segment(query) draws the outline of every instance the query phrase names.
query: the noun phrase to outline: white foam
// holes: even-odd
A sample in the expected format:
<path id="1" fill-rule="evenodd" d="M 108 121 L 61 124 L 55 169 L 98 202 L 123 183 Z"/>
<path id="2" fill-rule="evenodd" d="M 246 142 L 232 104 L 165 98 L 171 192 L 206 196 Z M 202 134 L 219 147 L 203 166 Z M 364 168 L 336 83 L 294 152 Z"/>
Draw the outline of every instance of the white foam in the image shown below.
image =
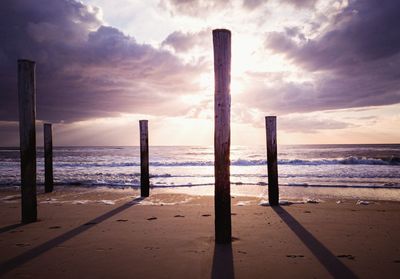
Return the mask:
<path id="1" fill-rule="evenodd" d="M 21 198 L 20 197 L 20 195 L 10 195 L 8 196 L 7 196 L 0 198 L 0 201 L 11 201 L 17 199 Z"/>
<path id="2" fill-rule="evenodd" d="M 164 202 L 160 200 L 157 199 L 153 200 L 144 200 L 137 202 L 131 202 L 134 204 L 144 205 L 159 206 L 167 206 L 183 204 L 187 203 L 193 199 L 194 198 L 188 197 L 181 201 L 173 202 Z"/>
<path id="3" fill-rule="evenodd" d="M 81 204 L 87 204 L 91 201 L 87 200 L 74 200 L 76 201 L 72 201 L 72 204 L 80 205 Z"/>
<path id="4" fill-rule="evenodd" d="M 102 203 L 108 205 L 115 205 L 115 201 L 109 200 L 101 200 L 97 202 Z"/>
<path id="5" fill-rule="evenodd" d="M 49 198 L 43 201 L 40 201 L 41 204 L 54 204 L 65 203 L 62 201 L 60 201 L 55 198 Z"/>
<path id="6" fill-rule="evenodd" d="M 249 205 L 251 201 L 240 201 L 235 204 L 237 206 L 242 206 Z"/>
<path id="7" fill-rule="evenodd" d="M 304 200 L 306 201 L 304 202 L 308 203 L 317 204 L 322 202 L 322 200 L 318 199 L 312 199 L 308 198 Z"/>
<path id="8" fill-rule="evenodd" d="M 373 203 L 369 201 L 359 200 L 356 202 L 356 205 L 368 205 Z"/>

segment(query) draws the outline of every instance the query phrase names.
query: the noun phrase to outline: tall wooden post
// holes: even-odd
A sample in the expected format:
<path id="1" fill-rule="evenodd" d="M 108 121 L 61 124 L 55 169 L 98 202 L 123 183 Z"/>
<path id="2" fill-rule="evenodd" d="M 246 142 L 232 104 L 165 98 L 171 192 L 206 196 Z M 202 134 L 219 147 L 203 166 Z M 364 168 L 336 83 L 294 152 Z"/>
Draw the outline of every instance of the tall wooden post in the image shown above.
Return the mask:
<path id="1" fill-rule="evenodd" d="M 35 62 L 26 60 L 18 60 L 18 89 L 19 111 L 20 154 L 21 158 L 21 203 L 22 223 L 36 222 L 37 218 L 36 180 L 36 134 L 35 125 L 36 111 L 35 96 L 36 92 L 35 75 Z"/>
<path id="2" fill-rule="evenodd" d="M 268 116 L 265 118 L 266 124 L 266 130 L 267 152 L 268 174 L 268 192 L 269 202 L 271 206 L 279 205 L 279 197 L 278 178 L 277 155 L 277 144 L 276 121 L 276 116 Z"/>
<path id="3" fill-rule="evenodd" d="M 45 168 L 45 193 L 49 193 L 53 191 L 53 155 L 52 134 L 52 124 L 48 123 L 45 123 L 43 127 L 44 127 L 44 146 Z"/>
<path id="4" fill-rule="evenodd" d="M 141 170 L 141 197 L 148 197 L 149 195 L 149 157 L 148 136 L 148 120 L 141 120 L 139 121 L 140 131 L 140 148 Z"/>
<path id="5" fill-rule="evenodd" d="M 232 241 L 231 230 L 231 208 L 230 185 L 230 113 L 231 99 L 230 95 L 231 65 L 231 31 L 223 29 L 215 29 L 213 33 L 214 61 L 215 93 L 214 101 L 215 119 L 214 144 L 215 161 L 214 165 L 215 173 L 215 195 L 214 199 L 215 207 L 215 241 L 218 243 L 229 243 Z"/>

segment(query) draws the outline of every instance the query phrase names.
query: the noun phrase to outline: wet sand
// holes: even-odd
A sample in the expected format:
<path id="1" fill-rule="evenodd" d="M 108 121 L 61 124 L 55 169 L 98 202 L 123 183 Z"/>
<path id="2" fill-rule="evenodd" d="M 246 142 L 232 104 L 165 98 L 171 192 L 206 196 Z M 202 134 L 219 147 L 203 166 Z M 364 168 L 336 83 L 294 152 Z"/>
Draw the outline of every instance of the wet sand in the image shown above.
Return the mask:
<path id="1" fill-rule="evenodd" d="M 234 241 L 231 245 L 214 245 L 214 215 L 213 198 L 209 196 L 193 196 L 181 194 L 154 194 L 143 200 L 137 197 L 138 191 L 95 191 L 88 189 L 79 189 L 38 195 L 38 206 L 39 222 L 23 225 L 19 224 L 20 212 L 18 192 L 0 190 L 0 277 L 9 278 L 252 278 L 400 278 L 400 202 L 377 201 L 366 204 L 357 204 L 357 200 L 324 200 L 319 203 L 297 203 L 278 207 L 260 206 L 261 198 L 236 196 L 232 198 L 232 221 Z"/>

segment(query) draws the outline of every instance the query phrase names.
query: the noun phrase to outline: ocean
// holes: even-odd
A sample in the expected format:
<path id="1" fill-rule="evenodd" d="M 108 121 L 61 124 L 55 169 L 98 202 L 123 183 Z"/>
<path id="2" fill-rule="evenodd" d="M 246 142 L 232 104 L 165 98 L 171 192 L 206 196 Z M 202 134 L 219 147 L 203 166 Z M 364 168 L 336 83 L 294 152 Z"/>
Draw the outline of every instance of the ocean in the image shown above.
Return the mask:
<path id="1" fill-rule="evenodd" d="M 302 192 L 305 188 L 310 193 L 317 193 L 329 188 L 336 189 L 336 194 L 340 194 L 341 190 L 351 188 L 353 193 L 357 193 L 354 189 L 362 191 L 366 189 L 382 189 L 390 193 L 391 199 L 400 200 L 400 144 L 376 144 L 372 145 L 286 145 L 278 146 L 278 163 L 279 183 L 289 193 Z M 140 186 L 140 158 L 139 147 L 54 147 L 54 179 L 55 185 L 70 186 L 122 188 L 136 188 Z M 200 189 L 211 189 L 214 181 L 213 156 L 213 147 L 191 146 L 150 146 L 150 182 L 153 188 L 189 188 L 193 191 L 206 191 Z M 233 188 L 238 190 L 247 188 L 260 194 L 266 193 L 267 184 L 266 148 L 262 146 L 231 146 L 231 183 Z M 0 151 L 0 187 L 20 186 L 20 173 L 19 152 L 18 148 L 2 147 Z M 38 185 L 44 185 L 44 168 L 43 149 L 38 147 L 37 154 Z M 375 195 L 380 195 L 379 191 L 374 191 Z"/>

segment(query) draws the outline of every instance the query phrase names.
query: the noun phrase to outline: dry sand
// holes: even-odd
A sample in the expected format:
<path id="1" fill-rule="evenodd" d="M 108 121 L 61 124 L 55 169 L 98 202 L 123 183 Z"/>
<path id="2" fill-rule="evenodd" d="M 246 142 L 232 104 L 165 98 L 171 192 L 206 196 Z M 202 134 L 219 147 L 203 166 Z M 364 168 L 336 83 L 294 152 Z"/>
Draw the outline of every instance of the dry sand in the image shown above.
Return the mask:
<path id="1" fill-rule="evenodd" d="M 331 278 L 400 278 L 400 203 L 379 201 L 366 205 L 356 204 L 357 200 L 346 200 L 339 203 L 335 200 L 326 200 L 320 203 L 293 204 L 275 208 L 259 205 L 261 198 L 249 197 L 232 197 L 232 221 L 234 241 L 231 245 L 214 245 L 213 197 L 191 196 L 179 194 L 156 194 L 144 200 L 138 199 L 136 191 L 93 191 L 80 189 L 76 191 L 57 191 L 51 194 L 39 194 L 38 205 L 39 222 L 20 226 L 20 204 L 15 192 L 0 191 L 0 277 L 9 278 Z"/>

